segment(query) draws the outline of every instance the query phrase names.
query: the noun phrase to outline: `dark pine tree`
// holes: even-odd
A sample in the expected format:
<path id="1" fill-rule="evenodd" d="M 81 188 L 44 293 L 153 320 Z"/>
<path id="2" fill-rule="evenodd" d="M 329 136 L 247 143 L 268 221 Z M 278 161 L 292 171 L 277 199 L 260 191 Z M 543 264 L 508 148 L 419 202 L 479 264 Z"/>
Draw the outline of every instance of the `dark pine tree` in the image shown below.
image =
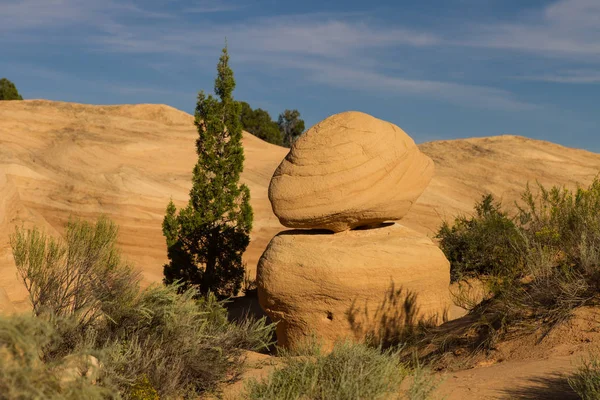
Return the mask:
<path id="1" fill-rule="evenodd" d="M 241 104 L 233 99 L 232 95 L 235 85 L 233 72 L 229 66 L 229 54 L 225 46 L 218 64 L 214 90 L 220 101 L 211 95 L 206 96 L 203 91 L 198 94 L 195 116 L 195 123 L 199 135 L 196 143 L 198 159 L 193 171 L 192 186 L 188 205 L 178 212 L 172 201 L 168 205 L 163 223 L 163 233 L 167 241 L 169 264 L 164 266 L 164 283 L 169 284 L 180 281 L 184 289 L 191 286 L 197 287 L 200 295 L 211 292 L 222 298 L 237 294 L 243 281 L 244 271 L 242 255 L 249 243 L 249 236 L 252 226 L 253 213 L 250 204 L 250 193 L 247 186 L 239 182 L 244 160 L 242 141 L 242 130 L 240 120 Z"/>

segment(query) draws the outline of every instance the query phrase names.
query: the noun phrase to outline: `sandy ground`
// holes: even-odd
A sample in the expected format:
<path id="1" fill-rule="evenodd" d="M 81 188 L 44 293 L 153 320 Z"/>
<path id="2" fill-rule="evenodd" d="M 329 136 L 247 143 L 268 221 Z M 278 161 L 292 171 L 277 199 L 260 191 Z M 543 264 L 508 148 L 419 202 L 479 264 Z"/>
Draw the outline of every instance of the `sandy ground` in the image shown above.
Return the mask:
<path id="1" fill-rule="evenodd" d="M 99 106 L 33 100 L 18 102 L 0 102 L 0 312 L 27 309 L 26 291 L 17 279 L 8 239 L 15 225 L 38 226 L 53 234 L 61 234 L 70 215 L 91 219 L 105 213 L 121 226 L 119 242 L 126 256 L 142 273 L 146 283 L 160 281 L 167 253 L 160 226 L 170 197 L 179 207 L 187 202 L 191 173 L 196 160 L 195 147 L 196 132 L 190 115 L 165 105 L 137 105 Z M 432 182 L 402 223 L 432 237 L 443 219 L 449 219 L 459 213 L 469 213 L 474 203 L 483 193 L 492 192 L 511 208 L 527 183 L 557 184 L 575 187 L 576 183 L 588 184 L 600 170 L 600 155 L 516 136 L 495 137 L 425 143 L 419 147 L 435 161 L 436 173 Z M 542 353 L 533 353 L 518 346 L 486 366 L 445 374 L 440 391 L 450 399 L 525 398 L 572 398 L 572 394 L 563 391 L 565 380 L 561 374 L 573 368 L 573 360 L 585 353 L 593 340 L 586 337 L 580 344 L 553 343 Z M 251 244 L 244 257 L 249 270 L 253 272 L 259 257 L 271 237 L 283 228 L 273 214 L 267 196 L 267 188 L 272 173 L 288 151 L 245 133 L 244 142 L 246 160 L 243 181 L 250 186 L 255 217 Z M 579 338 L 571 332 L 564 332 L 565 336 Z"/>

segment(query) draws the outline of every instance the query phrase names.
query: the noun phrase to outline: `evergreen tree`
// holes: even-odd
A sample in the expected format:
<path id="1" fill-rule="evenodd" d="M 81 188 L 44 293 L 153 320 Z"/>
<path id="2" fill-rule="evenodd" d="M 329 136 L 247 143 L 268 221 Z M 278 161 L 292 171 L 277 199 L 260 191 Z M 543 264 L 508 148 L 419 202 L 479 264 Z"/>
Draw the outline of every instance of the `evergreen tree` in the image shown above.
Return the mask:
<path id="1" fill-rule="evenodd" d="M 272 120 L 268 112 L 260 108 L 253 110 L 247 102 L 241 102 L 242 107 L 241 116 L 242 128 L 248 132 L 270 143 L 278 145 L 282 145 L 283 142 L 282 135 L 276 122 Z"/>
<path id="2" fill-rule="evenodd" d="M 164 266 L 165 284 L 181 281 L 184 289 L 191 285 L 197 286 L 200 294 L 212 292 L 221 297 L 236 295 L 240 288 L 244 273 L 242 255 L 249 243 L 253 214 L 250 204 L 250 193 L 247 186 L 238 182 L 243 169 L 244 155 L 241 139 L 242 131 L 240 120 L 241 104 L 233 100 L 232 93 L 235 87 L 233 72 L 229 66 L 229 54 L 225 46 L 218 64 L 214 90 L 220 101 L 211 95 L 206 96 L 203 91 L 198 94 L 195 116 L 195 123 L 199 135 L 196 142 L 198 160 L 194 168 L 189 204 L 178 212 L 172 201 L 168 205 L 163 223 L 163 233 L 167 241 L 169 264 Z"/>
<path id="3" fill-rule="evenodd" d="M 19 93 L 14 83 L 9 80 L 3 77 L 0 81 L 0 100 L 23 100 L 22 96 Z"/>
<path id="4" fill-rule="evenodd" d="M 278 124 L 283 136 L 283 145 L 290 148 L 294 141 L 303 133 L 305 129 L 305 125 L 304 121 L 300 118 L 300 114 L 298 110 L 290 110 L 286 109 L 283 113 L 280 114 L 278 120 Z"/>

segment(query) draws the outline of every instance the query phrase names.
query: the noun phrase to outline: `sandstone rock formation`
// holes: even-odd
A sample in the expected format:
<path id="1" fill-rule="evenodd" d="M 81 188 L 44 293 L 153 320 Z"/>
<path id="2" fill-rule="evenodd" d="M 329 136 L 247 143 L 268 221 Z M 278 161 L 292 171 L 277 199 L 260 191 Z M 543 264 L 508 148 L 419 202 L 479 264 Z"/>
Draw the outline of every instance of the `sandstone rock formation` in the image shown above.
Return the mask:
<path id="1" fill-rule="evenodd" d="M 433 163 L 431 159 L 419 151 L 413 140 L 399 127 L 360 112 L 344 112 L 330 117 L 317 124 L 300 137 L 275 172 L 269 187 L 269 196 L 274 212 L 284 226 L 295 228 L 321 228 L 338 232 L 360 226 L 402 218 L 425 189 L 433 176 Z"/>
<path id="2" fill-rule="evenodd" d="M 438 322 L 442 320 L 444 311 L 448 304 L 449 264 L 441 250 L 426 237 L 398 224 L 389 224 L 378 228 L 348 231 L 336 234 L 320 231 L 284 231 L 274 237 L 259 262 L 258 284 L 263 307 L 272 319 L 279 321 L 277 328 L 278 345 L 292 347 L 315 334 L 327 344 L 346 337 L 359 340 L 368 334 L 384 340 L 407 324 L 411 325 L 423 320 Z"/>
<path id="3" fill-rule="evenodd" d="M 282 225 L 312 229 L 284 231 L 273 238 L 259 261 L 257 275 L 259 302 L 267 314 L 277 323 L 277 337 L 279 346 L 295 348 L 314 337 L 324 348 L 330 348 L 335 341 L 347 339 L 364 340 L 368 337 L 381 341 L 393 340 L 407 325 L 414 325 L 425 320 L 432 323 L 440 323 L 449 307 L 449 264 L 442 252 L 426 236 L 397 224 L 384 222 L 402 218 L 430 182 L 433 174 L 433 162 L 420 152 L 412 140 L 400 128 L 362 113 L 348 112 L 332 116 L 313 127 L 296 142 L 273 176 L 268 193 L 274 210 Z"/>

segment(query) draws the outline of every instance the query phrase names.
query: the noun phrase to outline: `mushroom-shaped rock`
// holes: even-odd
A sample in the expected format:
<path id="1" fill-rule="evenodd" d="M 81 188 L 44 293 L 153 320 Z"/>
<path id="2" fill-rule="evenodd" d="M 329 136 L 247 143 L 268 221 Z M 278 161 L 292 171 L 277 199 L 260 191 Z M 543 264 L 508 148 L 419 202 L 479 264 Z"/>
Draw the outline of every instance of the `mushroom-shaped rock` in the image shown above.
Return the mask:
<path id="1" fill-rule="evenodd" d="M 441 250 L 427 237 L 398 224 L 390 224 L 378 228 L 355 230 L 334 234 L 325 231 L 305 230 L 284 231 L 273 238 L 258 263 L 257 280 L 259 302 L 271 319 L 277 322 L 277 338 L 279 346 L 296 348 L 315 337 L 325 348 L 330 348 L 335 341 L 349 339 L 361 341 L 368 337 L 383 341 L 390 340 L 406 326 L 423 322 L 438 323 L 444 318 L 450 306 L 449 287 L 449 264 Z"/>
<path id="2" fill-rule="evenodd" d="M 360 112 L 344 112 L 330 117 L 315 125 L 297 140 L 274 174 L 269 187 L 269 197 L 275 214 L 283 225 L 292 228 L 306 228 L 325 229 L 338 232 L 353 228 L 402 218 L 428 185 L 433 175 L 434 167 L 433 161 L 421 152 L 410 137 L 398 126 Z"/>

